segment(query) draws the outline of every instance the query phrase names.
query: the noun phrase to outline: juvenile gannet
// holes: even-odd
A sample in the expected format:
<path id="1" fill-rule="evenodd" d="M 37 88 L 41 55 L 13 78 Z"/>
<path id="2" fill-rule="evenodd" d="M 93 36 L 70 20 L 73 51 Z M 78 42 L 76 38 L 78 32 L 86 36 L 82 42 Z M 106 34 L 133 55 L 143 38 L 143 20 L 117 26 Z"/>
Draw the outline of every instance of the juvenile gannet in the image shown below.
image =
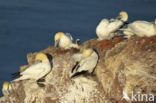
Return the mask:
<path id="1" fill-rule="evenodd" d="M 124 25 L 124 24 L 128 19 L 128 15 L 125 11 L 121 11 L 123 12 L 120 12 L 118 17 L 115 19 L 109 19 L 111 20 L 106 19 L 102 19 L 100 23 L 98 25 L 96 29 L 96 33 L 98 37 L 98 40 L 102 40 L 106 39 L 109 40 L 113 38 L 115 34 L 113 33 L 116 31 L 122 26 Z"/>
<path id="2" fill-rule="evenodd" d="M 13 74 L 15 78 L 16 77 L 18 76 L 16 75 L 20 75 L 20 77 L 12 81 L 18 81 L 27 79 L 31 79 L 36 80 L 37 83 L 47 75 L 50 73 L 52 67 L 51 62 L 52 57 L 50 55 L 42 53 L 38 53 L 35 58 L 35 64 L 32 65 L 26 69 L 24 71 Z"/>
<path id="3" fill-rule="evenodd" d="M 127 37 L 128 38 L 129 38 L 133 35 L 137 35 L 139 37 L 150 37 L 156 35 L 156 18 L 154 23 L 153 23 L 145 21 L 135 21 L 130 24 L 128 24 L 127 28 L 123 29 L 120 29 L 124 31 L 124 33 Z"/>
<path id="4" fill-rule="evenodd" d="M 78 44 L 71 43 L 73 42 L 73 39 L 69 33 L 64 34 L 63 32 L 59 32 L 55 34 L 55 47 L 60 47 L 61 48 L 68 49 L 73 47 L 74 48 L 79 48 Z"/>
<path id="5" fill-rule="evenodd" d="M 96 66 L 99 58 L 97 53 L 92 49 L 85 49 L 81 55 L 79 54 L 77 54 L 73 55 L 75 60 L 77 60 L 77 62 L 75 66 L 73 68 L 71 72 L 71 77 L 74 77 L 80 74 L 87 73 L 91 74 L 94 70 L 94 69 Z M 76 59 L 76 56 L 78 56 L 78 59 Z M 81 56 L 81 60 L 80 58 Z"/>
<path id="6" fill-rule="evenodd" d="M 5 81 L 3 84 L 2 89 L 2 93 L 5 97 L 5 95 L 9 95 L 11 88 L 10 84 L 8 84 L 10 83 Z"/>

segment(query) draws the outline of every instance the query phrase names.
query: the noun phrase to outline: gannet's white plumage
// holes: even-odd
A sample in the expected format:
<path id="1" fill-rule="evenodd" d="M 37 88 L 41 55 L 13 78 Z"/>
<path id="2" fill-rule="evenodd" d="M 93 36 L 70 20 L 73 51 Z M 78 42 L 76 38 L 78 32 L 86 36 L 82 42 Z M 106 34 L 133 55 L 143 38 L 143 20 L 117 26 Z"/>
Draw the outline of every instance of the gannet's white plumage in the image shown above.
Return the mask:
<path id="1" fill-rule="evenodd" d="M 2 89 L 2 93 L 5 97 L 5 95 L 9 95 L 11 88 L 10 84 L 8 84 L 10 83 L 5 81 L 3 84 Z"/>
<path id="2" fill-rule="evenodd" d="M 59 32 L 55 34 L 55 46 L 58 47 L 66 49 L 69 49 L 73 47 L 74 48 L 79 48 L 78 44 L 74 44 L 73 41 L 73 40 L 72 36 L 68 33 L 64 34 L 63 32 Z"/>
<path id="3" fill-rule="evenodd" d="M 20 77 L 12 81 L 16 81 L 28 79 L 33 79 L 37 81 L 38 80 L 42 78 L 48 74 L 51 70 L 51 64 L 46 54 L 42 53 L 38 53 L 35 58 L 35 62 L 37 62 L 26 69 L 24 71 L 20 72 Z"/>
<path id="4" fill-rule="evenodd" d="M 150 37 L 156 35 L 156 19 L 154 23 L 153 23 L 145 21 L 135 21 L 130 24 L 128 24 L 128 27 L 124 29 L 123 28 L 124 33 L 127 37 L 128 38 L 129 38 L 133 35 L 137 35 L 139 37 Z"/>
<path id="5" fill-rule="evenodd" d="M 92 73 L 94 70 L 94 69 L 96 66 L 99 58 L 97 53 L 92 49 L 85 49 L 82 54 L 77 54 L 73 55 L 75 60 L 79 60 L 76 62 L 78 62 L 76 66 L 72 69 L 71 77 L 73 77 L 77 74 L 81 73 L 82 72 Z M 78 59 L 76 59 L 76 56 L 78 56 Z"/>
<path id="6" fill-rule="evenodd" d="M 111 20 L 106 19 L 102 19 L 100 23 L 98 25 L 96 29 L 96 33 L 98 37 L 98 41 L 99 40 L 107 39 L 108 40 L 112 38 L 112 36 L 113 38 L 115 34 L 113 33 L 116 31 L 123 25 L 124 25 L 124 21 L 125 23 L 128 19 L 128 14 L 126 12 L 122 11 L 123 12 L 120 12 L 118 17 L 115 19 L 109 19 Z M 120 20 L 117 19 L 120 18 Z"/>

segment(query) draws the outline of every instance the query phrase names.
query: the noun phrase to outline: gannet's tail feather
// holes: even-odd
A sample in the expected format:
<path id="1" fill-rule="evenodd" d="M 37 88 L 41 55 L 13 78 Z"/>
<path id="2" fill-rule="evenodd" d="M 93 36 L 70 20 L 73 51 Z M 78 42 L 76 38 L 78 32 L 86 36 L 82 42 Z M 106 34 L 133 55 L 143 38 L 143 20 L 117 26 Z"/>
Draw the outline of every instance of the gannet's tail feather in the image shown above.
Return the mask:
<path id="1" fill-rule="evenodd" d="M 23 80 L 30 79 L 29 75 L 22 75 L 24 76 L 20 76 L 20 78 L 18 78 L 12 81 L 13 82 L 19 81 Z"/>
<path id="2" fill-rule="evenodd" d="M 10 74 L 12 75 L 12 78 L 16 78 L 21 76 L 19 71 L 18 73 L 17 71 L 17 73 Z"/>
<path id="3" fill-rule="evenodd" d="M 79 63 L 80 62 L 76 62 L 75 66 L 72 68 L 72 74 L 77 67 L 78 67 Z"/>
<path id="4" fill-rule="evenodd" d="M 88 73 L 88 71 L 80 71 L 82 72 L 77 72 L 71 76 L 71 78 L 78 77 L 81 75 Z"/>

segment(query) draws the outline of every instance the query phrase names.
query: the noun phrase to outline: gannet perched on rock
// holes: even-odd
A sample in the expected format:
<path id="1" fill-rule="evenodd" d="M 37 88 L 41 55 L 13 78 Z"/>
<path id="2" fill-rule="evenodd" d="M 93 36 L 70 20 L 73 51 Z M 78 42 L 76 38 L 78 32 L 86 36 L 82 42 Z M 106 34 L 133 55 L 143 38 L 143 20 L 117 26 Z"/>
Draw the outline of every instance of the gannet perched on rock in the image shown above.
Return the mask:
<path id="1" fill-rule="evenodd" d="M 20 77 L 12 81 L 14 82 L 27 79 L 32 79 L 36 81 L 37 81 L 37 83 L 47 75 L 49 74 L 47 73 L 50 73 L 52 67 L 51 62 L 52 57 L 50 55 L 42 53 L 38 53 L 35 58 L 35 64 L 34 64 L 27 68 L 23 71 L 22 72 L 14 73 L 13 76 L 16 77 L 19 75 Z"/>
<path id="2" fill-rule="evenodd" d="M 124 25 L 124 24 L 128 19 L 128 15 L 125 11 L 121 11 L 123 12 L 120 12 L 118 17 L 115 19 L 109 19 L 111 20 L 106 19 L 102 19 L 100 23 L 98 25 L 96 29 L 96 33 L 98 37 L 98 40 L 105 40 L 103 39 L 109 40 L 113 38 L 115 34 L 113 33 L 116 31 L 122 26 Z M 120 18 L 120 20 L 117 19 Z"/>
<path id="3" fill-rule="evenodd" d="M 156 35 L 156 18 L 154 23 L 153 23 L 145 21 L 135 21 L 129 24 L 128 23 L 128 27 L 124 29 L 120 29 L 124 31 L 124 33 L 127 37 L 128 38 L 129 38 L 133 35 L 137 35 L 139 37 L 150 37 Z"/>
<path id="4" fill-rule="evenodd" d="M 3 84 L 2 89 L 2 93 L 5 97 L 5 95 L 9 95 L 11 88 L 10 84 L 8 84 L 10 83 L 5 81 Z"/>
<path id="5" fill-rule="evenodd" d="M 72 36 L 68 33 L 64 34 L 63 32 L 59 32 L 55 34 L 55 39 L 54 37 L 55 41 L 55 47 L 58 47 L 66 49 L 75 48 L 79 48 L 79 45 L 78 44 L 74 44 L 73 41 L 73 40 Z"/>
<path id="6" fill-rule="evenodd" d="M 92 49 L 84 49 L 82 54 L 77 54 L 73 55 L 75 60 L 77 60 L 77 62 L 75 66 L 73 68 L 71 72 L 71 77 L 74 77 L 84 73 L 89 73 L 89 74 L 93 73 L 95 67 L 96 67 L 99 57 L 97 53 Z M 78 56 L 77 58 L 75 57 Z"/>

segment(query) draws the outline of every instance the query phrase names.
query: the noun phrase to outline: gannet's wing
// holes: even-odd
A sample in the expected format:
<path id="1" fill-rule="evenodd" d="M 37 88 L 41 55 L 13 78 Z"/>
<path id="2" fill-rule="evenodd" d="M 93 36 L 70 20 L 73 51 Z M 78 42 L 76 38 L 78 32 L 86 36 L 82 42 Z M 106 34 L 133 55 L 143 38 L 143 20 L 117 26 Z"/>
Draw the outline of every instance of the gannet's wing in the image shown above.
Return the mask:
<path id="1" fill-rule="evenodd" d="M 21 72 L 17 72 L 10 75 L 12 75 L 12 78 L 16 78 L 21 76 L 20 73 Z"/>
<path id="2" fill-rule="evenodd" d="M 151 26 L 153 26 L 153 24 L 149 22 L 145 21 L 136 21 L 128 25 L 128 28 L 134 32 L 135 33 L 139 33 L 142 34 L 139 32 L 146 32 L 150 30 Z"/>
<path id="3" fill-rule="evenodd" d="M 95 67 L 96 67 L 98 60 L 99 57 L 98 56 L 95 52 L 93 53 L 91 53 L 93 54 L 89 57 L 85 59 L 84 59 L 80 62 L 80 66 L 77 71 L 79 72 L 84 71 L 88 71 L 89 73 L 93 72 Z"/>
<path id="4" fill-rule="evenodd" d="M 74 61 L 72 60 L 76 61 L 80 61 L 82 57 L 82 53 L 79 53 L 72 55 L 70 59 L 70 60 Z"/>
<path id="5" fill-rule="evenodd" d="M 107 30 L 111 33 L 117 31 L 124 23 L 120 20 L 116 20 L 116 21 L 109 23 L 108 27 L 107 25 Z"/>
<path id="6" fill-rule="evenodd" d="M 79 69 L 79 62 L 76 62 L 75 66 L 73 67 L 71 72 L 74 73 L 75 68 L 77 70 L 78 67 Z"/>
<path id="7" fill-rule="evenodd" d="M 106 28 L 109 24 L 109 20 L 107 19 L 102 19 L 98 26 L 100 26 L 104 28 L 105 30 L 105 26 Z"/>
<path id="8" fill-rule="evenodd" d="M 81 75 L 87 74 L 87 71 L 80 71 L 82 72 L 77 72 L 70 77 L 72 78 L 77 77 Z"/>
<path id="9" fill-rule="evenodd" d="M 38 64 L 33 64 L 33 65 L 26 69 L 22 72 L 21 71 L 20 75 L 30 75 L 39 74 L 43 72 L 44 72 L 45 68 L 46 70 L 47 64 L 43 63 L 36 63 Z"/>
<path id="10" fill-rule="evenodd" d="M 65 33 L 65 35 L 69 38 L 70 38 L 71 41 L 73 41 L 73 39 L 70 33 Z"/>

